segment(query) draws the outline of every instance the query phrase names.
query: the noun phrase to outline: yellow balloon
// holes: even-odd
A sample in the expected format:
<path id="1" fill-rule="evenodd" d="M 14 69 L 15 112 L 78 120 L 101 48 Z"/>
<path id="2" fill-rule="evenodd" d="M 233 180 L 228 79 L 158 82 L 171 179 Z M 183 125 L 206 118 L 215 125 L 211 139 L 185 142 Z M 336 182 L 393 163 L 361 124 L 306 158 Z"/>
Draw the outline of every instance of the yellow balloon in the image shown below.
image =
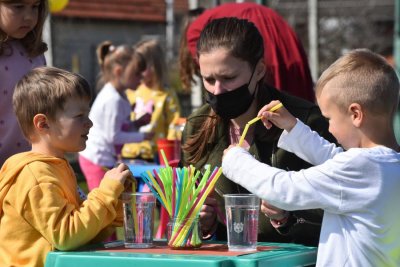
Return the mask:
<path id="1" fill-rule="evenodd" d="M 62 11 L 67 5 L 69 1 L 70 0 L 49 0 L 49 4 L 50 12 L 52 12 L 53 13 Z"/>

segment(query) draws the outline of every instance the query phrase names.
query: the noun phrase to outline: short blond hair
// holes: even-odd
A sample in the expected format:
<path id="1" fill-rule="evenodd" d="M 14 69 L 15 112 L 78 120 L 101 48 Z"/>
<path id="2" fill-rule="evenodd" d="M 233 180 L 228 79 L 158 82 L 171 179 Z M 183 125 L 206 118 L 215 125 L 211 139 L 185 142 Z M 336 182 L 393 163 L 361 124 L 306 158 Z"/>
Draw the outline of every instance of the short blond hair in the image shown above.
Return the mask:
<path id="1" fill-rule="evenodd" d="M 367 111 L 379 114 L 385 114 L 393 116 L 397 108 L 399 96 L 399 81 L 394 69 L 390 65 L 383 57 L 366 49 L 356 49 L 347 53 L 334 62 L 328 69 L 323 72 L 316 85 L 316 94 L 317 98 L 321 95 L 322 91 L 328 90 L 335 96 L 335 102 L 340 108 L 347 109 L 351 103 L 357 103 L 364 107 Z M 329 82 L 329 89 L 326 87 Z"/>
<path id="2" fill-rule="evenodd" d="M 90 87 L 87 81 L 80 75 L 56 68 L 52 67 L 41 67 L 32 70 L 21 79 L 16 85 L 13 96 L 13 108 L 22 131 L 24 135 L 28 140 L 33 131 L 33 117 L 38 114 L 43 114 L 47 116 L 51 119 L 55 118 L 57 112 L 64 109 L 64 106 L 67 100 L 73 97 L 83 98 L 91 102 L 92 96 Z"/>

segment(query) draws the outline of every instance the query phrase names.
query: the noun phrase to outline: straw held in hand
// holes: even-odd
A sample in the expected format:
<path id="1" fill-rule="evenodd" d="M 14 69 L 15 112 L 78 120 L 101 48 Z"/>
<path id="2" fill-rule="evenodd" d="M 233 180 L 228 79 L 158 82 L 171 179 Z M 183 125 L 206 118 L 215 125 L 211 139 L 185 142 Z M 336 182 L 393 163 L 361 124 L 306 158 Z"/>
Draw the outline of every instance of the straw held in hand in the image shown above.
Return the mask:
<path id="1" fill-rule="evenodd" d="M 246 123 L 244 130 L 239 141 L 238 146 L 242 146 L 244 140 L 248 130 L 249 126 L 253 124 L 262 118 L 261 116 L 258 116 Z M 268 111 L 273 112 L 277 110 L 282 107 L 283 107 L 283 104 L 281 103 L 279 103 L 273 107 Z"/>

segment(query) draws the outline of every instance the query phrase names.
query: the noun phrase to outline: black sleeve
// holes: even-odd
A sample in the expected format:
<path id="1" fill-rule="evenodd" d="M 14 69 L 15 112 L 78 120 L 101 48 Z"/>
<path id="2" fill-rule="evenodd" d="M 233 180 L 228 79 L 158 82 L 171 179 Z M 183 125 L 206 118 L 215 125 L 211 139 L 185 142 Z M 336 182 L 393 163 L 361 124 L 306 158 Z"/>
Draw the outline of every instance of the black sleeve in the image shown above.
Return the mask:
<path id="1" fill-rule="evenodd" d="M 323 210 L 316 209 L 312 210 L 294 211 L 290 212 L 288 220 L 285 224 L 275 229 L 281 234 L 287 236 L 295 243 L 299 243 L 304 245 L 313 246 L 317 246 L 319 241 L 321 222 L 322 224 Z"/>

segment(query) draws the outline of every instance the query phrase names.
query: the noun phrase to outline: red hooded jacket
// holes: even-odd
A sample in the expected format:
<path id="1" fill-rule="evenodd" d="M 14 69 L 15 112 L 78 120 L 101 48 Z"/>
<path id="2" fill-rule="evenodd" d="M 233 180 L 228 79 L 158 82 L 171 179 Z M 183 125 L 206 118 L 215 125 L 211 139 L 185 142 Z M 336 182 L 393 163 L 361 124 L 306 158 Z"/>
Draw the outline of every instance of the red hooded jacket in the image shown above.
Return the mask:
<path id="1" fill-rule="evenodd" d="M 189 27 L 187 31 L 187 40 L 189 49 L 193 57 L 197 62 L 197 51 L 196 46 L 201 32 L 207 23 L 213 19 L 225 17 L 235 17 L 248 20 L 254 23 L 260 32 L 264 40 L 264 59 L 266 64 L 267 70 L 265 79 L 267 83 L 281 90 L 310 101 L 314 103 L 315 95 L 314 97 L 313 83 L 306 55 L 301 43 L 292 28 L 286 23 L 284 19 L 271 9 L 261 5 L 253 3 L 228 3 L 206 11 L 195 20 Z"/>

